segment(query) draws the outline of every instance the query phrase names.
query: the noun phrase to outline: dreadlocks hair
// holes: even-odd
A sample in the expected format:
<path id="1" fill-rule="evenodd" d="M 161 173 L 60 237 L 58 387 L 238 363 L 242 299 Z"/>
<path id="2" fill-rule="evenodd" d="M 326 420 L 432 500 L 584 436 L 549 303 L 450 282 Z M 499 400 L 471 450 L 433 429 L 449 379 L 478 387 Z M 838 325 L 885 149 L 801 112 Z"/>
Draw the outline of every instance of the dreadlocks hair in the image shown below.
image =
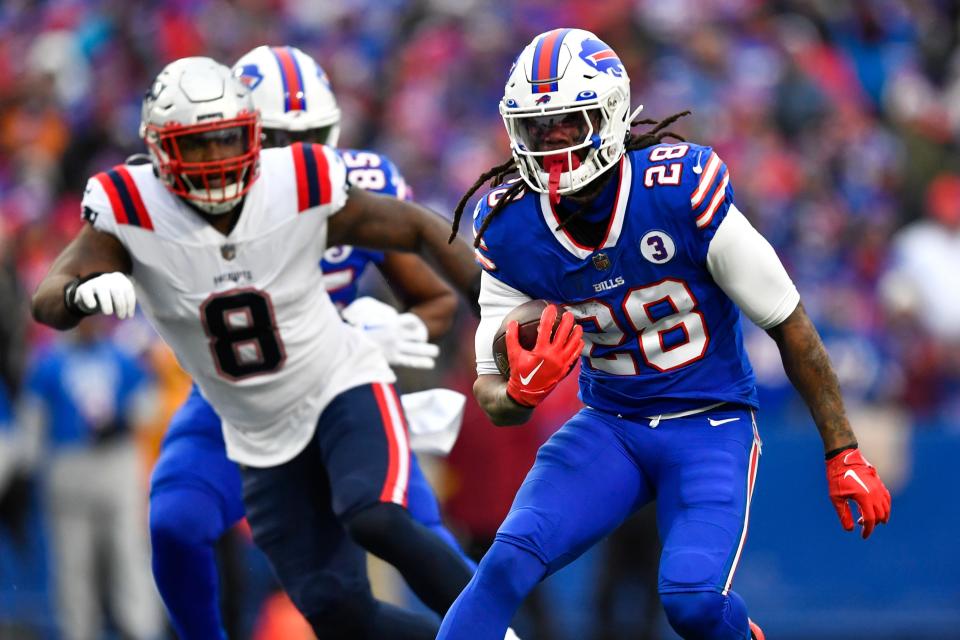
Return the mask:
<path id="1" fill-rule="evenodd" d="M 686 138 L 666 129 L 681 118 L 690 114 L 689 109 L 674 114 L 662 120 L 642 119 L 635 120 L 630 123 L 630 128 L 642 125 L 654 125 L 651 129 L 643 133 L 635 135 L 628 132 L 625 141 L 625 152 L 641 149 L 659 144 L 666 138 L 684 142 Z M 449 242 L 453 242 L 457 235 L 464 208 L 469 200 L 484 183 L 489 179 L 491 189 L 504 183 L 505 177 L 517 171 L 516 160 L 512 157 L 507 161 L 482 174 L 460 199 L 455 210 Z M 484 233 L 492 221 L 506 206 L 512 202 L 523 188 L 525 182 L 519 178 L 510 186 L 486 217 L 477 232 L 473 244 L 475 248 L 479 247 Z M 570 222 L 579 216 L 585 207 L 580 207 L 567 217 L 558 225 L 557 230 L 563 229 Z"/>

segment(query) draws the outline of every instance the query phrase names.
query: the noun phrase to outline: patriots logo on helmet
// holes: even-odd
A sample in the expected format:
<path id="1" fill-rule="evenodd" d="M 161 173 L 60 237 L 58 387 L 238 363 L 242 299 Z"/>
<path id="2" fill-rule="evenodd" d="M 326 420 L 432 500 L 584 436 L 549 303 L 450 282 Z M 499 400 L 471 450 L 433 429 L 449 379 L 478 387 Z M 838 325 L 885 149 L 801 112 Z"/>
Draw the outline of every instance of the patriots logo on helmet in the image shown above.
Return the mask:
<path id="1" fill-rule="evenodd" d="M 582 48 L 579 55 L 584 61 L 599 72 L 607 73 L 621 78 L 625 72 L 622 64 L 616 53 L 605 43 L 597 39 L 587 38 L 582 43 Z"/>
<path id="2" fill-rule="evenodd" d="M 255 89 L 260 83 L 264 77 L 256 64 L 246 64 L 235 72 L 239 80 L 251 90 Z"/>

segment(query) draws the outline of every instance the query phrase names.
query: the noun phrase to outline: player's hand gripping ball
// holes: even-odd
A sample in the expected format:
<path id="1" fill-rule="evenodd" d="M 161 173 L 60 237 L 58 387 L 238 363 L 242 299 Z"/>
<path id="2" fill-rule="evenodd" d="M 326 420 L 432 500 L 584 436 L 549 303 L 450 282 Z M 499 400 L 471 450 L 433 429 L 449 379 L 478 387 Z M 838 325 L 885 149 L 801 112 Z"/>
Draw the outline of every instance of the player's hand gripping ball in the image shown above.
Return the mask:
<path id="1" fill-rule="evenodd" d="M 542 300 L 533 300 L 518 306 L 506 316 L 493 341 L 494 357 L 501 374 L 508 379 L 507 392 L 513 400 L 522 405 L 533 407 L 540 403 L 573 368 L 583 347 L 582 328 L 575 324 L 573 316 L 570 312 L 560 313 L 557 307 Z"/>

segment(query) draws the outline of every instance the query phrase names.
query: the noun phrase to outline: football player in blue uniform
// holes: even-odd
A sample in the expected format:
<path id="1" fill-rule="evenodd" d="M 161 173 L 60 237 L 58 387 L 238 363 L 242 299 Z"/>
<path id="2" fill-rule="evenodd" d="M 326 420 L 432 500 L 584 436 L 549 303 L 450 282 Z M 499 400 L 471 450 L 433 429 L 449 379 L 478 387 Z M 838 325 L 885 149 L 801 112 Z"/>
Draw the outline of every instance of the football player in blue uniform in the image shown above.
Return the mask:
<path id="1" fill-rule="evenodd" d="M 483 196 L 474 214 L 477 256 L 484 269 L 480 299 L 482 318 L 476 339 L 478 377 L 474 389 L 477 400 L 497 425 L 521 425 L 582 355 L 580 390 L 585 407 L 543 446 L 478 572 L 445 617 L 439 639 L 499 639 L 520 602 L 536 583 L 578 557 L 641 506 L 655 499 L 662 547 L 658 590 L 670 624 L 683 638 L 721 640 L 763 639 L 762 630 L 748 619 L 746 605 L 731 587 L 745 539 L 761 444 L 756 425 L 757 391 L 740 330 L 741 311 L 776 340 L 788 375 L 810 409 L 824 444 L 830 495 L 846 530 L 855 527 L 847 500 L 857 502 L 864 539 L 890 516 L 890 496 L 874 469 L 859 453 L 827 354 L 774 250 L 736 208 L 728 168 L 713 149 L 685 142 L 665 129 L 683 113 L 660 122 L 634 121 L 627 73 L 615 52 L 590 32 L 560 28 L 535 37 L 511 68 L 500 108 L 511 143 L 512 160 L 485 173 L 457 207 L 457 220 L 469 195 L 491 177 L 496 185 L 515 169 L 522 177 Z M 529 299 L 544 299 L 566 310 L 553 335 L 549 332 L 559 312 L 552 304 L 543 313 L 535 347 L 521 348 L 516 321 L 506 329 L 508 375 L 500 376 L 490 343 L 507 312 Z M 636 124 L 654 124 L 646 134 L 630 135 Z M 662 143 L 668 135 L 680 143 Z"/>
<path id="2" fill-rule="evenodd" d="M 221 621 L 214 544 L 244 516 L 240 473 L 236 464 L 227 458 L 219 417 L 195 386 L 172 420 L 151 480 L 150 519 L 154 577 L 179 638 L 203 640 L 226 637 Z M 328 293 L 339 307 L 346 308 L 357 299 L 357 279 L 370 263 L 377 266 L 409 309 L 405 314 L 380 315 L 366 334 L 377 342 L 392 365 L 432 369 L 439 348 L 427 342 L 448 330 L 457 304 L 454 292 L 416 255 L 379 252 L 345 245 L 328 249 L 321 264 Z M 263 122 L 266 147 L 285 146 L 299 141 L 336 145 L 341 114 L 321 68 L 310 56 L 293 47 L 258 47 L 239 60 L 233 70 L 250 87 Z M 394 164 L 383 155 L 365 151 L 341 150 L 350 183 L 365 189 L 400 198 L 409 198 L 409 190 Z M 412 453 L 407 504 L 412 515 L 463 555 L 453 536 L 442 525 L 437 500 Z M 300 82 L 299 104 L 288 110 L 289 84 Z"/>

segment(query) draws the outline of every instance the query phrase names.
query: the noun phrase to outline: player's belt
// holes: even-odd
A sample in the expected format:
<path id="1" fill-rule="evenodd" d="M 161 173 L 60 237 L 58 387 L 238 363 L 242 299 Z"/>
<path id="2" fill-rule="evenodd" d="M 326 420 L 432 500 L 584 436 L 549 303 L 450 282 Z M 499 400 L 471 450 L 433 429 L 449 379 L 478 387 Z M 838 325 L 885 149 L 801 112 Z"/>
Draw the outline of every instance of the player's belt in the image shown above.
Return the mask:
<path id="1" fill-rule="evenodd" d="M 712 410 L 727 404 L 726 402 L 719 402 L 703 407 L 680 412 L 663 414 L 655 416 L 645 416 L 645 418 L 650 420 L 649 426 L 652 428 L 656 428 L 661 421 L 686 417 L 698 414 Z"/>

